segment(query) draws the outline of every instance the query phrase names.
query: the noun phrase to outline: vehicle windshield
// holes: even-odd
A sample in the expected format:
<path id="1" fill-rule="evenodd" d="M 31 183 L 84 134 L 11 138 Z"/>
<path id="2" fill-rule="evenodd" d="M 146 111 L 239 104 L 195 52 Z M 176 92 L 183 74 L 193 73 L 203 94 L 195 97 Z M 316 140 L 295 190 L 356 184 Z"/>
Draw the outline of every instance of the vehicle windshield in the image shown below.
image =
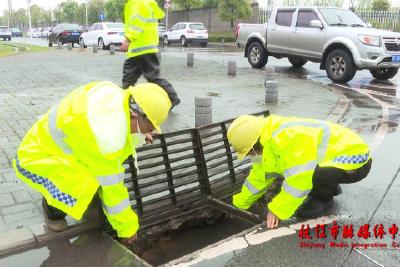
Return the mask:
<path id="1" fill-rule="evenodd" d="M 356 14 L 349 10 L 344 9 L 326 8 L 320 8 L 319 10 L 321 14 L 325 20 L 329 25 L 330 26 L 345 26 L 362 27 L 366 27 L 366 25 L 362 20 L 361 18 L 356 15 Z"/>
<path id="2" fill-rule="evenodd" d="M 124 23 L 108 23 L 106 24 L 107 28 L 112 29 L 122 29 L 124 27 L 123 24 Z"/>
<path id="3" fill-rule="evenodd" d="M 63 30 L 81 30 L 81 27 L 79 25 L 75 24 L 62 24 L 61 27 Z"/>
<path id="4" fill-rule="evenodd" d="M 189 27 L 190 29 L 195 30 L 206 30 L 203 24 L 190 24 Z"/>

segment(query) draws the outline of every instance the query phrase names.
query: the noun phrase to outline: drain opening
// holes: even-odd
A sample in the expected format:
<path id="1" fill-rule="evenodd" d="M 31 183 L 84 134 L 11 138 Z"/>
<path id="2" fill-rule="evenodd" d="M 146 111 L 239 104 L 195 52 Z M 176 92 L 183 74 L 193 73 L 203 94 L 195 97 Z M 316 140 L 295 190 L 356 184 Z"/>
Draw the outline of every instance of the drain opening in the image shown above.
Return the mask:
<path id="1" fill-rule="evenodd" d="M 154 266 L 162 265 L 215 243 L 228 237 L 239 233 L 254 226 L 253 224 L 213 208 L 210 207 L 203 210 L 196 211 L 187 216 L 175 219 L 162 226 L 157 226 L 150 228 L 144 233 L 139 234 L 139 239 L 131 249 L 135 254 L 148 263 Z M 158 231 L 163 227 L 163 231 Z"/>

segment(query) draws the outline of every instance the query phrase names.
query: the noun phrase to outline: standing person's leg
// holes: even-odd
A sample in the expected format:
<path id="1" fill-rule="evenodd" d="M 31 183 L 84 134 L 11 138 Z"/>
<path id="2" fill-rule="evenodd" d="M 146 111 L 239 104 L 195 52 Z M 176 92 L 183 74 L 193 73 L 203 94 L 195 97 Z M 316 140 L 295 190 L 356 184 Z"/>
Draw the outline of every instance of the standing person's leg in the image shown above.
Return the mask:
<path id="1" fill-rule="evenodd" d="M 124 63 L 123 70 L 123 77 L 122 79 L 123 89 L 127 89 L 130 86 L 134 86 L 137 81 L 142 74 L 142 73 L 139 66 L 136 61 L 135 57 L 131 57 L 133 58 L 126 59 Z"/>
<path id="2" fill-rule="evenodd" d="M 176 92 L 170 83 L 166 80 L 160 77 L 160 65 L 159 60 L 156 54 L 152 53 L 150 54 L 146 54 L 139 57 L 138 63 L 143 74 L 149 82 L 154 83 L 158 85 L 164 89 L 167 93 L 172 103 L 172 108 L 180 103 L 180 100 Z"/>

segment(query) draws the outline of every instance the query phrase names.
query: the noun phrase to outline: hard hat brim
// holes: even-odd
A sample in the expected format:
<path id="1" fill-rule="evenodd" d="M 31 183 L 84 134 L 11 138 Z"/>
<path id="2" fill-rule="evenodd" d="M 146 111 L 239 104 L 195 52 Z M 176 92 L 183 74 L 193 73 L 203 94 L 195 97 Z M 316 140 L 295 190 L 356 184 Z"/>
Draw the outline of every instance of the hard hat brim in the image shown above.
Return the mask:
<path id="1" fill-rule="evenodd" d="M 247 153 L 245 154 L 237 152 L 237 156 L 239 161 L 243 161 L 244 159 L 247 155 Z"/>
<path id="2" fill-rule="evenodd" d="M 155 127 L 154 130 L 155 133 L 159 134 L 163 133 L 161 131 L 161 129 L 158 125 L 158 127 Z"/>

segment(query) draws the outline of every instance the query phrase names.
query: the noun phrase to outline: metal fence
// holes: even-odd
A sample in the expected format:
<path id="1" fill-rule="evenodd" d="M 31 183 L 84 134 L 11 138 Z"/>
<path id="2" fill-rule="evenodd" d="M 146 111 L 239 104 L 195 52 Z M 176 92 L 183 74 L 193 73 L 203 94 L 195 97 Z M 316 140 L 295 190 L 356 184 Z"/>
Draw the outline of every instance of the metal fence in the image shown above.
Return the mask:
<path id="1" fill-rule="evenodd" d="M 272 12 L 272 7 L 267 7 L 269 8 L 260 8 L 259 11 L 259 22 L 260 24 L 264 24 L 264 23 L 268 22 L 269 19 Z"/>
<path id="2" fill-rule="evenodd" d="M 362 10 L 358 10 L 356 13 L 366 22 L 371 23 L 374 27 L 389 30 L 387 29 L 394 30 L 399 30 L 400 22 L 400 11 L 393 12 L 391 11 L 374 11 Z"/>
<path id="3" fill-rule="evenodd" d="M 388 30 L 400 31 L 400 11 L 381 11 L 361 10 L 357 10 L 356 13 L 366 22 L 372 24 L 373 27 Z M 272 6 L 267 8 L 259 8 L 259 24 L 267 23 L 269 19 L 272 12 Z"/>

